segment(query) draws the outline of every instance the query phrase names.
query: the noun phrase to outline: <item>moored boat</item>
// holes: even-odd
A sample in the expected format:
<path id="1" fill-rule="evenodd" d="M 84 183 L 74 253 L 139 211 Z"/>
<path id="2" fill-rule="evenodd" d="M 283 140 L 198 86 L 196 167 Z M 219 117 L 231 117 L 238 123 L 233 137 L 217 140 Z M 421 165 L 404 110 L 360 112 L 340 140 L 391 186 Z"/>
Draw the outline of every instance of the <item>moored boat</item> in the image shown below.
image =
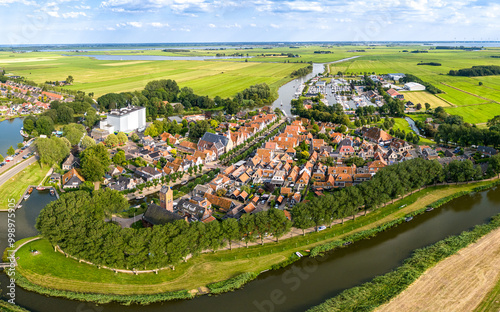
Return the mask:
<path id="1" fill-rule="evenodd" d="M 433 207 L 429 207 L 424 211 L 429 212 L 434 210 L 434 208 Z"/>
<path id="2" fill-rule="evenodd" d="M 28 194 L 27 193 L 24 197 L 24 201 L 25 200 L 29 199 L 30 195 Z"/>
<path id="3" fill-rule="evenodd" d="M 40 186 L 38 186 L 37 188 L 36 186 L 36 190 L 41 191 L 45 190 L 45 188 Z"/>
<path id="4" fill-rule="evenodd" d="M 29 194 L 31 194 L 33 192 L 33 188 L 31 188 L 33 187 L 29 188 L 28 193 Z"/>
<path id="5" fill-rule="evenodd" d="M 300 258 L 301 258 L 304 256 L 299 252 L 294 253 Z"/>
<path id="6" fill-rule="evenodd" d="M 407 222 L 411 221 L 412 219 L 413 221 L 413 217 L 409 216 L 411 217 L 406 217 L 405 220 Z"/>
<path id="7" fill-rule="evenodd" d="M 53 196 L 55 195 L 55 190 L 53 189 L 50 190 L 50 195 Z"/>

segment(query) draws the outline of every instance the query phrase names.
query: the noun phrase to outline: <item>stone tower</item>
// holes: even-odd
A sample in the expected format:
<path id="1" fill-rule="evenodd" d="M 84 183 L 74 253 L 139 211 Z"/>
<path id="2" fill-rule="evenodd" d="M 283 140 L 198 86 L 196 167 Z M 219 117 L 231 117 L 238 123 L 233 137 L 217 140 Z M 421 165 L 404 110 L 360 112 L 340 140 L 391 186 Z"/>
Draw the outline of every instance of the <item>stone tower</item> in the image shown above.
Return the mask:
<path id="1" fill-rule="evenodd" d="M 173 192 L 171 188 L 167 186 L 162 186 L 162 187 L 159 194 L 160 202 L 160 206 L 165 209 L 169 211 L 173 211 Z"/>

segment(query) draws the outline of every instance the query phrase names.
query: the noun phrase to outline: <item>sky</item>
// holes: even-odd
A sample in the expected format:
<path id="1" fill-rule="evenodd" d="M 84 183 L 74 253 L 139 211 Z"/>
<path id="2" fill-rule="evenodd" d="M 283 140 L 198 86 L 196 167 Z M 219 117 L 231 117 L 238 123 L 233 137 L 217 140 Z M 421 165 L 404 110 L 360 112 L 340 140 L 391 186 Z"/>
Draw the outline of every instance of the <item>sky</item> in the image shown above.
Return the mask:
<path id="1" fill-rule="evenodd" d="M 219 0 L 59 0 L 38 1 L 26 0 L 0 0 L 0 19 L 3 28 L 0 34 L 0 45 L 33 44 L 123 43 L 231 42 L 268 42 L 335 41 L 427 41 L 500 40 L 500 4 L 498 0 L 332 0 L 310 1 L 274 0 L 251 0 L 247 1 Z"/>

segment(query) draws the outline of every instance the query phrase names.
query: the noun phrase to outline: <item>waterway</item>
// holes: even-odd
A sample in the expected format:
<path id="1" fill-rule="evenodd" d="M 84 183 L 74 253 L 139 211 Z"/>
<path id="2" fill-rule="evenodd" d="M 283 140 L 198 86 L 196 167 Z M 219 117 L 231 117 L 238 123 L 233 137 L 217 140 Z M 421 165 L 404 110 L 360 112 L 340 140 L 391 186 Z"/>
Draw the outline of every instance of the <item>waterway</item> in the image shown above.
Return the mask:
<path id="1" fill-rule="evenodd" d="M 0 122 L 0 154 L 6 158 L 8 148 L 12 145 L 14 149 L 17 149 L 17 143 L 23 142 L 23 138 L 20 133 L 20 131 L 23 126 L 23 118 L 14 118 L 16 119 L 5 120 Z"/>
<path id="2" fill-rule="evenodd" d="M 16 293 L 16 303 L 32 311 L 48 312 L 67 311 L 144 311 L 148 312 L 159 311 L 203 311 L 207 312 L 230 311 L 246 312 L 265 311 L 303 311 L 332 297 L 344 290 L 370 280 L 374 277 L 388 272 L 401 265 L 403 260 L 409 257 L 414 250 L 436 242 L 450 235 L 456 235 L 488 221 L 490 217 L 500 212 L 500 188 L 493 189 L 464 196 L 454 200 L 433 211 L 416 217 L 411 221 L 382 233 L 371 239 L 358 242 L 348 247 L 334 251 L 323 257 L 313 258 L 305 258 L 284 269 L 264 273 L 240 290 L 218 296 L 203 296 L 190 300 L 159 303 L 146 306 L 123 306 L 116 304 L 108 304 L 100 306 L 63 299 L 43 296 L 17 288 Z M 37 214 L 50 198 L 45 198 L 43 202 L 34 194 L 18 213 L 25 216 L 19 216 L 16 231 L 18 239 L 34 235 L 33 227 Z M 0 281 L 5 295 L 7 279 L 5 274 L 0 274 Z M 4 238 L 6 217 L 2 214 L 0 233 Z"/>
<path id="3" fill-rule="evenodd" d="M 348 58 L 326 63 L 313 63 L 313 68 L 312 72 L 307 75 L 293 80 L 287 83 L 280 87 L 278 91 L 279 97 L 273 102 L 272 107 L 281 109 L 285 114 L 288 117 L 292 116 L 291 109 L 291 100 L 294 99 L 295 94 L 302 83 L 306 84 L 308 80 L 320 74 L 325 72 L 325 65 L 329 64 L 338 63 L 350 60 L 360 56 L 354 56 Z"/>
<path id="4" fill-rule="evenodd" d="M 213 56 L 172 56 L 150 55 L 91 55 L 87 55 L 80 54 L 76 55 L 70 55 L 71 57 L 76 56 L 90 57 L 98 60 L 115 61 L 142 61 L 140 60 L 148 61 L 152 61 L 175 60 L 179 61 L 192 60 L 196 60 L 200 61 L 209 60 L 235 59 L 243 59 L 252 58 L 252 56 L 219 56 L 221 57 Z"/>

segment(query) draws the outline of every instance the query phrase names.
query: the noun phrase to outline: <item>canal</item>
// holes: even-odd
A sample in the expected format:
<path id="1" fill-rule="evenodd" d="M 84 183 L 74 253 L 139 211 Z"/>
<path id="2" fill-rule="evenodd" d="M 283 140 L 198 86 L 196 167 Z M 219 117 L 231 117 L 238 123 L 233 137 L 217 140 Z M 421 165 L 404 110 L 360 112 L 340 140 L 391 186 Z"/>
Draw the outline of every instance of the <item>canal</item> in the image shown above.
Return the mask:
<path id="1" fill-rule="evenodd" d="M 15 119 L 5 120 L 0 122 L 0 154 L 6 158 L 8 148 L 12 145 L 14 149 L 17 149 L 17 143 L 23 142 L 23 138 L 20 133 L 20 131 L 23 126 L 23 118 L 13 118 Z"/>
<path id="2" fill-rule="evenodd" d="M 303 311 L 332 297 L 344 290 L 370 280 L 374 277 L 388 272 L 401 265 L 402 261 L 410 256 L 413 250 L 423 247 L 486 222 L 494 215 L 500 212 L 500 188 L 467 195 L 451 201 L 440 208 L 416 217 L 411 221 L 382 233 L 371 239 L 358 242 L 348 247 L 334 251 L 323 257 L 305 258 L 284 269 L 266 272 L 240 290 L 218 296 L 203 296 L 190 300 L 159 303 L 146 306 L 109 304 L 100 306 L 63 299 L 43 296 L 17 288 L 16 303 L 32 311 L 48 312 L 59 311 L 176 311 L 204 311 L 208 312 L 229 311 L 247 312 L 262 311 Z M 16 231 L 18 240 L 35 234 L 33 227 L 37 214 L 51 198 L 46 194 L 34 194 L 18 213 Z M 6 215 L 0 218 L 2 225 L 0 229 L 2 237 L 6 235 Z M 1 273 L 0 280 L 3 289 L 2 294 L 6 293 L 7 276 Z"/>

